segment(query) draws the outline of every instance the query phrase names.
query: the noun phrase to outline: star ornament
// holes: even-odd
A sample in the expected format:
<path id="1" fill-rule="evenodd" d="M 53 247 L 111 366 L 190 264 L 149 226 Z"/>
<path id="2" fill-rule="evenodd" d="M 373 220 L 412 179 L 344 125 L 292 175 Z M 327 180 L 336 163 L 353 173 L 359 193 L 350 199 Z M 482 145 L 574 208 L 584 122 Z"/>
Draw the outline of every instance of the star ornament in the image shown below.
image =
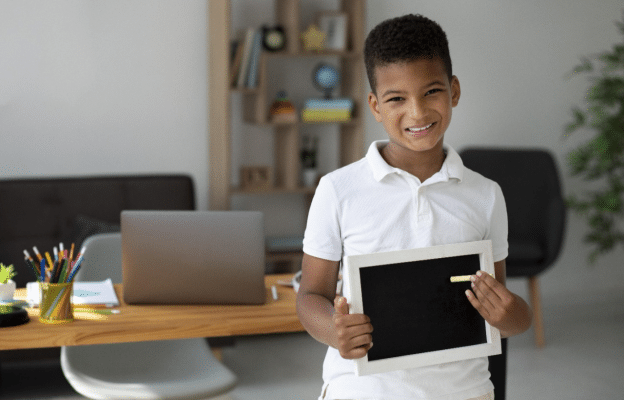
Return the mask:
<path id="1" fill-rule="evenodd" d="M 312 23 L 301 35 L 305 52 L 306 51 L 320 51 L 324 49 L 324 44 L 326 36 L 324 32 L 320 30 Z"/>

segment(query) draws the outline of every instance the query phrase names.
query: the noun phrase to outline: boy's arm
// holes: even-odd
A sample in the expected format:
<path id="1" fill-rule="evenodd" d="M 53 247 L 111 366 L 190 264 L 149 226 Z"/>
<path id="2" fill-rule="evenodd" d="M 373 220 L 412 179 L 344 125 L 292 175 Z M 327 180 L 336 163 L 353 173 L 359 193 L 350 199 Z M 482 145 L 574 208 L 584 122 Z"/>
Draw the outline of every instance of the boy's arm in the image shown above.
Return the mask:
<path id="1" fill-rule="evenodd" d="M 505 259 L 494 263 L 496 280 L 488 274 L 480 271 L 477 275 L 472 276 L 472 293 L 469 289 L 466 292 L 468 298 L 471 303 L 489 324 L 499 329 L 503 338 L 513 336 L 524 332 L 530 327 L 532 319 L 532 313 L 528 305 L 522 298 L 508 290 L 505 285 L 506 279 L 506 266 Z"/>
<path id="2" fill-rule="evenodd" d="M 345 298 L 336 298 L 336 289 L 339 267 L 339 261 L 333 261 L 317 258 L 304 253 L 302 265 L 302 277 L 297 296 L 297 312 L 300 320 L 305 329 L 317 340 L 339 350 L 342 357 L 346 359 L 362 358 L 372 346 L 372 326 L 368 317 L 362 314 L 349 314 Z"/>

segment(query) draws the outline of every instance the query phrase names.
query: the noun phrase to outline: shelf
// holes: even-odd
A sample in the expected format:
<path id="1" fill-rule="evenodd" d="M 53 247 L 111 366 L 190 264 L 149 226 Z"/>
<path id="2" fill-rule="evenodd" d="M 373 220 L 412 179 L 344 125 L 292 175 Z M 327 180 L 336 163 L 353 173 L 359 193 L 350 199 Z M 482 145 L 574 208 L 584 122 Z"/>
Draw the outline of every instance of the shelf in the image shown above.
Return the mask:
<path id="1" fill-rule="evenodd" d="M 307 194 L 311 195 L 315 193 L 316 187 L 300 187 L 293 189 L 285 188 L 281 187 L 277 187 L 269 189 L 242 189 L 237 187 L 233 187 L 229 192 L 233 195 L 264 195 L 287 194 Z"/>
<path id="2" fill-rule="evenodd" d="M 361 123 L 360 119 L 354 118 L 349 121 L 342 121 L 306 122 L 302 121 L 292 122 L 281 122 L 275 123 L 268 121 L 263 122 L 259 122 L 244 120 L 245 123 L 252 124 L 258 126 L 286 127 L 297 127 L 315 125 L 326 125 L 330 124 L 332 125 L 351 126 L 355 126 Z"/>
<path id="3" fill-rule="evenodd" d="M 315 187 L 301 187 L 301 131 L 308 127 L 321 126 L 315 129 L 323 131 L 330 124 L 338 127 L 338 166 L 345 166 L 362 158 L 364 154 L 364 115 L 368 105 L 365 90 L 365 73 L 362 67 L 366 20 L 366 0 L 338 0 L 338 11 L 345 13 L 348 19 L 347 30 L 347 49 L 343 51 L 328 50 L 320 51 L 304 51 L 299 39 L 302 32 L 300 0 L 274 0 L 274 23 L 283 27 L 286 38 L 286 48 L 278 52 L 261 51 L 258 63 L 258 86 L 254 88 L 235 88 L 231 86 L 230 57 L 222 57 L 230 52 L 232 32 L 230 0 L 209 0 L 210 55 L 209 88 L 212 101 L 210 108 L 210 135 L 209 140 L 210 156 L 209 188 L 210 208 L 216 210 L 230 210 L 231 196 L 299 194 L 306 197 L 308 208 L 311 196 L 315 193 Z M 322 57 L 337 57 L 341 77 L 340 90 L 341 96 L 353 99 L 354 107 L 351 121 L 317 122 L 305 122 L 301 120 L 290 123 L 274 123 L 270 121 L 269 112 L 273 99 L 270 95 L 270 70 L 295 58 L 304 59 L 311 67 Z M 223 177 L 232 177 L 232 169 L 239 168 L 232 163 L 232 139 L 231 124 L 232 118 L 247 124 L 271 128 L 273 136 L 273 158 L 274 188 L 250 190 L 232 186 L 232 181 Z M 231 100 L 234 95 L 241 104 L 241 115 L 231 115 Z"/>
<path id="4" fill-rule="evenodd" d="M 281 51 L 279 52 L 269 52 L 267 51 L 263 52 L 263 55 L 268 58 L 299 57 L 327 57 L 329 56 L 347 58 L 354 58 L 363 57 L 363 53 L 359 52 L 349 51 L 340 51 L 325 50 L 321 51 L 310 51 L 288 52 Z"/>

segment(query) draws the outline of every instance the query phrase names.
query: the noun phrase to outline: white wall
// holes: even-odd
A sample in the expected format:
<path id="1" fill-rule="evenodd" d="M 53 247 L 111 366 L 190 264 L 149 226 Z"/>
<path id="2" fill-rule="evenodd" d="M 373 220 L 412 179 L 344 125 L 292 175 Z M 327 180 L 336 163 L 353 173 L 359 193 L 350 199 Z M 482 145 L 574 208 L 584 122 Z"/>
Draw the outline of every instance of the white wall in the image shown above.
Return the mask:
<path id="1" fill-rule="evenodd" d="M 206 74 L 207 56 L 206 35 L 206 1 L 120 0 L 97 1 L 77 0 L 0 0 L 0 177 L 30 177 L 163 172 L 187 173 L 193 176 L 196 186 L 198 206 L 205 209 L 207 200 L 207 105 Z"/>
<path id="2" fill-rule="evenodd" d="M 0 0 L 0 177 L 157 172 L 185 172 L 195 177 L 199 209 L 207 207 L 207 189 L 206 2 L 202 0 L 168 1 L 143 0 L 73 1 L 66 0 L 36 1 Z M 455 73 L 461 82 L 462 96 L 445 140 L 458 150 L 469 144 L 548 148 L 556 155 L 561 169 L 565 194 L 578 191 L 583 183 L 568 177 L 563 157 L 584 138 L 581 133 L 562 141 L 563 126 L 569 119 L 571 105 L 581 104 L 588 85 L 585 76 L 563 79 L 581 56 L 608 49 L 621 38 L 612 22 L 621 16 L 621 0 L 590 2 L 518 0 L 487 1 L 435 0 L 368 0 L 367 32 L 384 19 L 408 13 L 421 13 L 439 22 L 448 34 Z M 585 227 L 578 217 L 570 213 L 563 254 L 557 264 L 542 276 L 543 296 L 624 289 L 624 269 L 621 265 L 622 251 L 615 251 L 590 270 L 584 261 L 589 249 L 581 242 Z M 302 196 L 284 194 L 277 202 L 261 196 L 237 196 L 233 207 L 265 210 L 268 234 L 302 234 L 305 224 Z M 272 163 L 272 130 L 245 125 L 234 118 L 233 179 L 237 179 L 239 165 Z M 285 86 L 297 102 L 316 93 L 309 80 L 309 63 L 296 62 L 286 70 L 274 65 L 272 92 Z M 272 0 L 235 0 L 232 7 L 234 28 L 272 22 L 273 4 Z M 336 129 L 323 133 L 321 168 L 326 172 L 336 167 Z M 302 1 L 302 24 L 304 28 L 317 10 L 337 8 L 337 0 Z M 386 134 L 370 115 L 366 118 L 366 146 Z M 240 112 L 240 95 L 233 95 L 233 116 Z M 524 291 L 523 283 L 517 283 L 517 291 Z"/>

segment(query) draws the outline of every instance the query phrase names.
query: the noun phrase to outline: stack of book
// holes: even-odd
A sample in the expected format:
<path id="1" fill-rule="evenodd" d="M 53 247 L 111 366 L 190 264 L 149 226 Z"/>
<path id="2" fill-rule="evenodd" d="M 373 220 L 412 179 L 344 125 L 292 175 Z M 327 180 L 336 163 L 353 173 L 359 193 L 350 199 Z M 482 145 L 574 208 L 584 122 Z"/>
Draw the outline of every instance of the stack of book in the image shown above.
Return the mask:
<path id="1" fill-rule="evenodd" d="M 351 116 L 353 107 L 353 102 L 351 99 L 344 98 L 340 99 L 312 99 L 306 101 L 302 113 L 302 120 L 305 122 L 343 122 L 351 120 Z"/>
<path id="2" fill-rule="evenodd" d="M 232 42 L 231 55 L 231 86 L 237 88 L 255 88 L 258 84 L 258 74 L 259 60 L 262 48 L 262 29 L 249 28 L 239 32 L 237 39 Z"/>

